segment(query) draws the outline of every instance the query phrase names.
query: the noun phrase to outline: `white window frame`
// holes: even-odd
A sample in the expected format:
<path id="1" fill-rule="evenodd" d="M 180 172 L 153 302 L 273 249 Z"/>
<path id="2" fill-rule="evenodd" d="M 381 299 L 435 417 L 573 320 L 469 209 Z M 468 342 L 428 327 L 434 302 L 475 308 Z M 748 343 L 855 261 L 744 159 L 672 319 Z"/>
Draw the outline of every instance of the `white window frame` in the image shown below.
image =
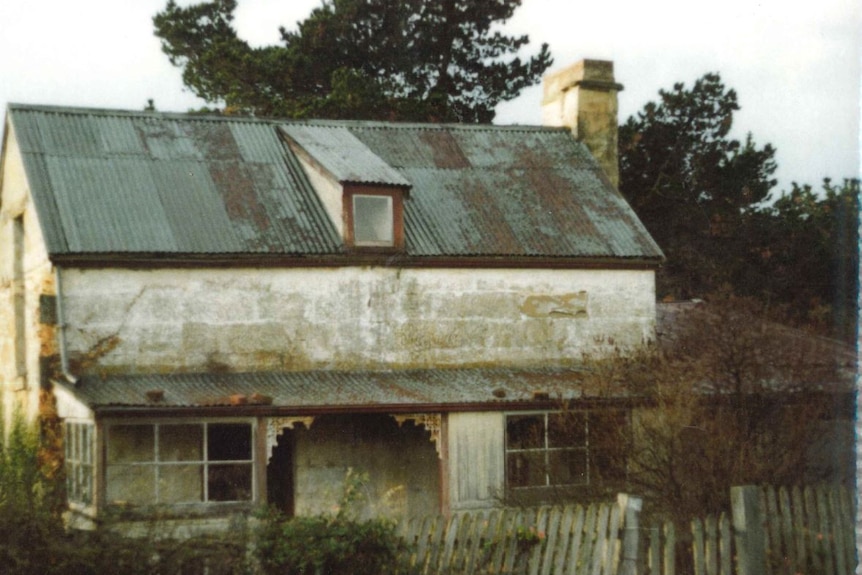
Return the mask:
<path id="1" fill-rule="evenodd" d="M 68 502 L 72 505 L 88 507 L 95 503 L 95 426 L 92 421 L 66 420 L 64 424 L 64 452 L 66 480 L 66 493 Z"/>
<path id="2" fill-rule="evenodd" d="M 161 505 L 178 506 L 210 506 L 244 504 L 252 503 L 258 500 L 257 486 L 256 443 L 256 426 L 253 419 L 236 419 L 120 420 L 106 422 L 104 426 L 105 445 L 104 468 L 104 496 L 108 506 L 120 504 L 120 501 L 110 501 L 109 470 L 113 467 L 137 467 L 143 470 L 151 469 L 154 474 L 153 501 L 140 504 L 141 507 Z M 153 460 L 149 461 L 113 463 L 109 461 L 110 445 L 112 428 L 125 426 L 153 427 Z M 201 459 L 176 461 L 161 461 L 159 455 L 159 428 L 178 425 L 199 425 L 203 427 L 203 443 L 201 447 Z M 162 467 L 200 465 L 203 475 L 201 479 L 203 492 L 201 500 L 176 502 L 165 502 L 160 493 L 159 471 Z M 250 459 L 208 461 L 209 425 L 238 424 L 247 425 L 250 430 Z M 220 465 L 249 465 L 251 474 L 251 489 L 249 498 L 228 501 L 210 500 L 209 487 L 209 467 Z"/>

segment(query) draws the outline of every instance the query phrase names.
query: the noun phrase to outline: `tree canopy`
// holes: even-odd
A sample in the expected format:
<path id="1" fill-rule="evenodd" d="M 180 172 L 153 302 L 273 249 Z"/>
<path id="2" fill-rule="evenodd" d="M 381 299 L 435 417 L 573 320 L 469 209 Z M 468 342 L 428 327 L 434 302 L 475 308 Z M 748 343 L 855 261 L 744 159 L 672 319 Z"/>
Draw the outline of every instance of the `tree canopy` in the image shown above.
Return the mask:
<path id="1" fill-rule="evenodd" d="M 208 103 L 223 103 L 228 111 L 265 116 L 431 121 L 492 122 L 497 104 L 515 98 L 523 88 L 536 83 L 553 61 L 546 44 L 534 55 L 522 60 L 520 53 L 530 44 L 528 36 L 508 36 L 499 30 L 521 4 L 519 0 L 326 0 L 292 31 L 281 27 L 281 44 L 254 48 L 239 37 L 232 23 L 237 0 L 215 0 L 183 8 L 172 0 L 154 18 L 155 33 L 172 64 L 183 68 L 184 84 Z"/>
<path id="2" fill-rule="evenodd" d="M 851 339 L 855 329 L 854 296 L 858 265 L 858 180 L 847 180 L 839 187 L 826 180 L 820 194 L 807 185 L 793 184 L 792 190 L 773 202 L 771 193 L 775 185 L 775 150 L 770 144 L 758 147 L 750 133 L 743 142 L 730 137 L 734 112 L 740 109 L 735 91 L 726 87 L 717 73 L 706 73 L 689 88 L 679 82 L 670 90 L 660 90 L 658 101 L 649 103 L 620 127 L 620 190 L 667 255 L 667 262 L 656 278 L 659 298 L 678 299 L 703 298 L 729 288 L 739 295 L 756 297 L 767 305 L 781 307 L 783 315 L 835 336 Z"/>
<path id="3" fill-rule="evenodd" d="M 745 212 L 767 199 L 775 181 L 772 176 L 776 168 L 773 149 L 770 144 L 758 149 L 750 135 L 744 143 L 729 137 L 734 111 L 739 109 L 735 90 L 725 88 L 718 74 L 706 74 L 689 89 L 679 82 L 669 91 L 660 90 L 658 103 L 652 102 L 620 127 L 620 189 L 666 254 L 668 262 L 660 277 L 659 292 L 687 299 L 712 291 L 727 281 L 728 268 L 721 261 L 729 243 L 733 243 Z"/>

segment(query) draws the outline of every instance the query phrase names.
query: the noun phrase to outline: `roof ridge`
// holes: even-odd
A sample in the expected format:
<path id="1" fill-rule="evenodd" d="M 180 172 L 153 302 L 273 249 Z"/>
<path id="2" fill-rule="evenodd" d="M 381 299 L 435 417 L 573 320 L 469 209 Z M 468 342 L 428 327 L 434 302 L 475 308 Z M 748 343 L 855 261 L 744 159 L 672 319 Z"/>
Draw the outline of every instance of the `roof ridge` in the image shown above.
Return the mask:
<path id="1" fill-rule="evenodd" d="M 265 118 L 260 118 L 249 116 L 229 116 L 214 114 L 187 112 L 137 110 L 91 107 L 70 106 L 43 104 L 32 104 L 11 102 L 7 104 L 7 111 L 33 112 L 50 113 L 60 115 L 97 115 L 105 117 L 132 117 L 162 119 L 166 118 L 202 121 L 250 122 L 268 124 L 276 124 L 282 121 Z"/>
<path id="2" fill-rule="evenodd" d="M 491 124 L 411 122 L 351 119 L 299 118 L 266 117 L 173 111 L 155 111 L 79 106 L 11 102 L 6 105 L 8 110 L 40 112 L 47 113 L 77 115 L 100 115 L 104 116 L 165 118 L 204 121 L 249 122 L 277 125 L 286 124 L 355 129 L 404 129 L 415 130 L 516 131 L 534 132 L 549 131 L 568 131 L 569 128 L 526 124 Z"/>

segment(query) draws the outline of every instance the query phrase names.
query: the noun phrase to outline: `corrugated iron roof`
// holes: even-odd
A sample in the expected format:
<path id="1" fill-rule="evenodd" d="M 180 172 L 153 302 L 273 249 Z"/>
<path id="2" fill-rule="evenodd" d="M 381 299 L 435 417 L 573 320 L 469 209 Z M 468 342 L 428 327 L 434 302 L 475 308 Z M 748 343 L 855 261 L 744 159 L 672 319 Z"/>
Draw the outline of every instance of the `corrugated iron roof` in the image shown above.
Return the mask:
<path id="1" fill-rule="evenodd" d="M 18 106 L 9 107 L 9 117 L 19 144 L 50 254 L 100 253 L 211 254 L 328 254 L 341 252 L 341 241 L 317 197 L 299 171 L 271 123 L 250 120 L 232 121 L 197 116 Z"/>
<path id="2" fill-rule="evenodd" d="M 285 125 L 280 129 L 303 150 L 322 165 L 339 183 L 353 183 L 378 184 L 407 187 L 411 184 L 398 172 L 377 156 L 346 128 L 337 126 Z"/>
<path id="3" fill-rule="evenodd" d="M 439 369 L 392 371 L 331 371 L 256 373 L 147 375 L 101 377 L 95 376 L 83 377 L 71 390 L 78 399 L 96 411 L 120 408 L 202 408 L 238 405 L 234 396 L 250 399 L 256 394 L 270 398 L 266 404 L 278 409 L 301 411 L 332 408 L 357 410 L 392 407 L 420 409 L 424 407 L 447 405 L 475 406 L 537 401 L 536 393 L 544 393 L 544 400 L 571 399 L 585 396 L 579 372 L 572 368 L 537 368 L 533 369 Z M 158 402 L 150 400 L 147 393 L 155 390 L 164 391 Z"/>
<path id="4" fill-rule="evenodd" d="M 266 254 L 349 256 L 322 204 L 279 131 L 283 130 L 343 182 L 411 186 L 405 206 L 405 241 L 407 257 L 503 256 L 569 258 L 613 258 L 661 261 L 663 254 L 623 198 L 609 183 L 587 150 L 567 130 L 554 128 L 408 124 L 338 121 L 287 121 L 11 105 L 8 114 L 24 158 L 25 167 L 50 255 L 117 254 L 127 255 Z"/>

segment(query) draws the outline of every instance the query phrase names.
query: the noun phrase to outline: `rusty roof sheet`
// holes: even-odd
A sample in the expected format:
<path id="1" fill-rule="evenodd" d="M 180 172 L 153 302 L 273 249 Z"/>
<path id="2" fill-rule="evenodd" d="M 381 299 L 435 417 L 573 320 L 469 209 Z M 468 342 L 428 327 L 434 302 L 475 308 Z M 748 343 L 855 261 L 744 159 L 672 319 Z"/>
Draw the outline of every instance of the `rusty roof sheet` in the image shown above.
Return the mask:
<path id="1" fill-rule="evenodd" d="M 129 408 L 201 408 L 240 405 L 232 395 L 252 401 L 255 394 L 269 398 L 268 405 L 275 409 L 298 412 L 331 409 L 358 409 L 398 408 L 417 409 L 445 406 L 483 406 L 535 402 L 537 397 L 551 400 L 580 398 L 586 396 L 578 369 L 573 368 L 489 369 L 440 369 L 389 371 L 330 371 L 254 373 L 145 375 L 101 377 L 89 376 L 81 379 L 69 390 L 82 402 L 96 411 Z M 154 390 L 163 390 L 163 397 L 158 401 L 151 401 L 147 394 Z"/>
<path id="2" fill-rule="evenodd" d="M 289 121 L 12 105 L 8 116 L 23 155 L 26 172 L 50 254 L 122 254 L 126 255 L 263 254 L 350 256 L 283 134 L 301 144 L 306 152 L 343 181 L 411 187 L 405 205 L 406 257 L 488 256 L 633 259 L 660 262 L 664 256 L 624 199 L 609 183 L 590 154 L 567 130 L 555 128 L 408 124 L 338 121 Z"/>
<path id="3" fill-rule="evenodd" d="M 19 143 L 31 189 L 50 254 L 129 253 L 327 254 L 341 252 L 341 242 L 318 198 L 299 171 L 295 158 L 286 151 L 272 124 L 250 120 L 234 121 L 197 116 L 18 106 L 9 107 L 9 117 Z"/>

